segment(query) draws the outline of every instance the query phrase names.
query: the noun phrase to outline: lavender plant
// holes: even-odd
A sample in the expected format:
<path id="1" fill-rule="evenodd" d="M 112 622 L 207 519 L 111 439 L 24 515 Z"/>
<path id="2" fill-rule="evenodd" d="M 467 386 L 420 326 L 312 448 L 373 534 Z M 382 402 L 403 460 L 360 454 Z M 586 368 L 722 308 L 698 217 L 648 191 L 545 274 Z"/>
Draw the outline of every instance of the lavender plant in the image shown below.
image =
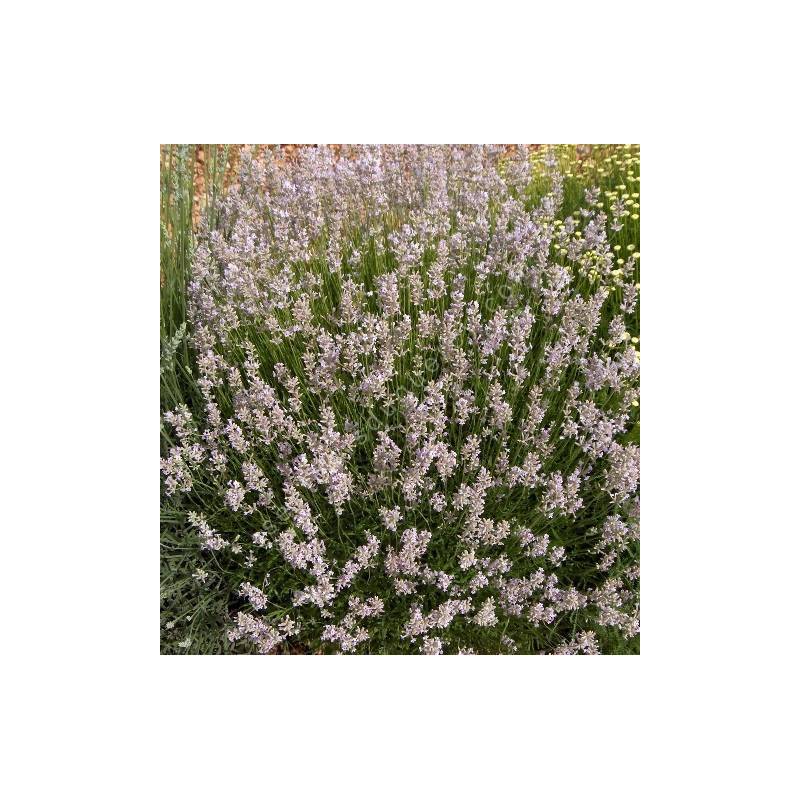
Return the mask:
<path id="1" fill-rule="evenodd" d="M 275 148 L 242 158 L 237 183 L 211 203 L 196 241 L 169 282 L 176 294 L 161 330 L 168 370 L 162 366 L 162 648 L 164 652 L 446 653 L 577 653 L 639 652 L 639 566 L 638 147 L 516 149 L 486 146 L 303 147 L 288 161 Z"/>

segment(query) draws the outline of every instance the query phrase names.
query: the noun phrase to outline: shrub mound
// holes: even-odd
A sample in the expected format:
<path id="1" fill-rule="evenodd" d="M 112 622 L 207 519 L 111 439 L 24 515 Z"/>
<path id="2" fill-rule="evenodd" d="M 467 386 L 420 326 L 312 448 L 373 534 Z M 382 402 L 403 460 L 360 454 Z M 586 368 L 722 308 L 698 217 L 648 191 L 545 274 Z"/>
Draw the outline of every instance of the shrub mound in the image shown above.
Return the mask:
<path id="1" fill-rule="evenodd" d="M 166 545 L 189 555 L 164 596 L 190 598 L 199 615 L 215 597 L 221 609 L 211 636 L 219 652 L 396 653 L 559 653 L 638 652 L 639 609 L 638 288 L 638 148 L 542 148 L 470 146 L 303 147 L 288 161 L 276 151 L 242 159 L 238 181 L 216 203 L 194 247 L 186 292 L 186 364 L 168 396 L 162 427 L 162 510 Z M 167 630 L 175 626 L 170 601 L 163 606 Z M 164 359 L 181 350 L 182 327 Z"/>

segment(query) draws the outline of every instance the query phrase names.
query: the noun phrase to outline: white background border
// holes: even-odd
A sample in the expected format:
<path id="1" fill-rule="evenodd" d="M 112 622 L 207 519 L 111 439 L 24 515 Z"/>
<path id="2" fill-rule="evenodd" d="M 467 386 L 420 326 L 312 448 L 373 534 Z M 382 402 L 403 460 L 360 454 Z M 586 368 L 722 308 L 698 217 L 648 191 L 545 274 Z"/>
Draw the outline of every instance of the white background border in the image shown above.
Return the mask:
<path id="1" fill-rule="evenodd" d="M 187 3 L 150 11 L 75 4 L 7 12 L 2 59 L 7 85 L 6 124 L 13 126 L 5 161 L 3 276 L 4 547 L 6 797 L 288 796 L 514 796 L 551 790 L 559 797 L 786 796 L 796 688 L 787 681 L 795 642 L 796 503 L 797 193 L 796 59 L 785 4 L 689 4 L 579 3 L 528 10 L 514 4 L 412 3 L 390 7 L 364 3 L 288 6 Z M 637 658 L 171 658 L 158 656 L 158 378 L 158 143 L 194 141 L 433 141 L 638 142 L 642 143 L 643 655 Z"/>

